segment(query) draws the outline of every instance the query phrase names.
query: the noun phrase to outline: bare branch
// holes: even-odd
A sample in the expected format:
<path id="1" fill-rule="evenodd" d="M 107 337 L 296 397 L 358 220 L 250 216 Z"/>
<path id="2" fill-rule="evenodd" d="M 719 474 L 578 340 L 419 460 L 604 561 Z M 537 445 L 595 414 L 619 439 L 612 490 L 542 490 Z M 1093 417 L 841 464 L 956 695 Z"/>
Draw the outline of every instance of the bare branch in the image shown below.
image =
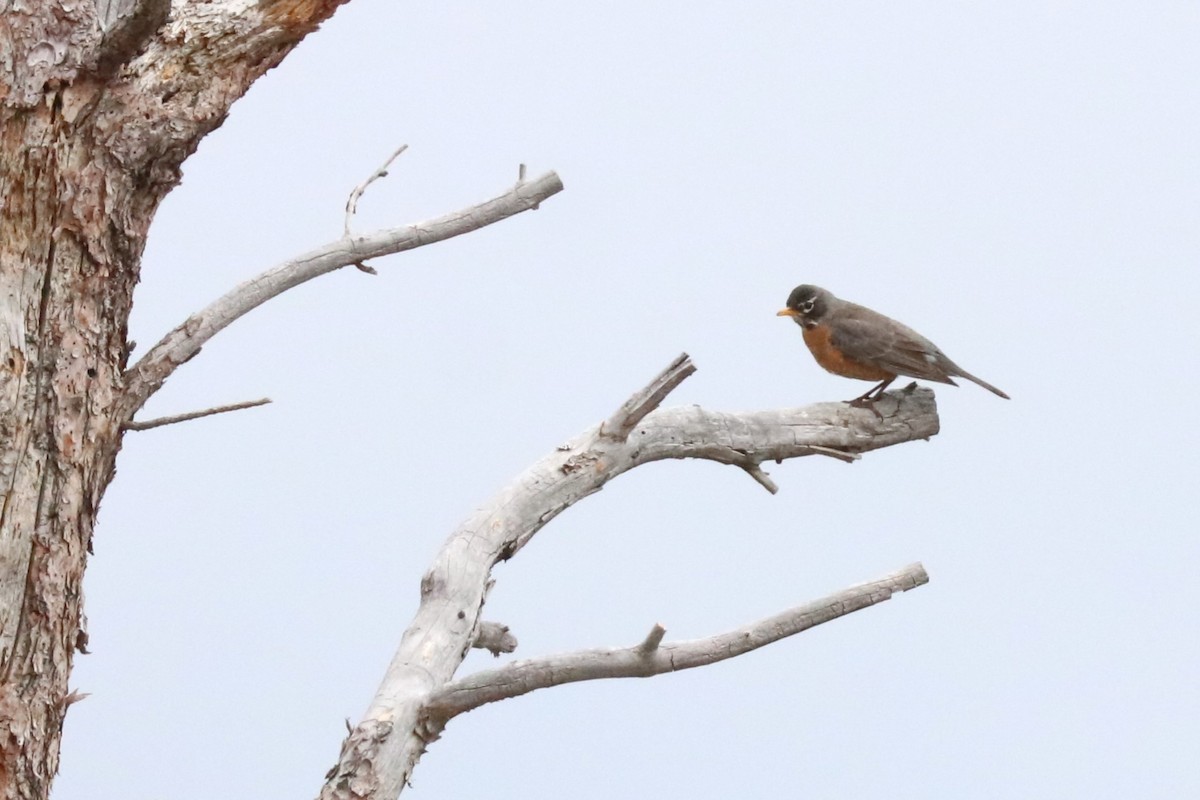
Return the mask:
<path id="1" fill-rule="evenodd" d="M 766 489 L 770 494 L 776 494 L 779 489 L 778 485 L 763 471 L 760 465 L 756 463 L 749 463 L 741 466 L 749 476 Z"/>
<path id="2" fill-rule="evenodd" d="M 658 649 L 666 633 L 666 629 L 660 624 L 656 623 L 646 637 L 635 649 L 644 656 L 652 653 Z"/>
<path id="3" fill-rule="evenodd" d="M 351 237 L 350 229 L 352 217 L 356 214 L 358 201 L 372 183 L 388 175 L 388 170 L 393 162 L 408 149 L 408 144 L 403 144 L 392 155 L 364 181 L 353 189 L 348 198 L 346 205 L 346 212 L 344 224 L 344 236 Z M 362 270 L 375 275 L 374 271 L 362 265 L 356 265 Z"/>
<path id="4" fill-rule="evenodd" d="M 617 442 L 624 442 L 631 432 L 644 417 L 658 407 L 666 396 L 688 377 L 697 370 L 687 353 L 683 353 L 672 362 L 645 387 L 634 394 L 607 420 L 601 426 L 603 435 Z"/>
<path id="5" fill-rule="evenodd" d="M 476 511 L 450 536 L 421 581 L 421 602 L 365 716 L 343 746 L 342 757 L 320 795 L 325 800 L 354 797 L 352 786 L 372 786 L 382 799 L 398 796 L 428 742 L 437 736 L 441 727 L 423 713 L 424 705 L 452 679 L 472 641 L 494 565 L 517 554 L 551 519 L 630 469 L 658 460 L 702 458 L 739 467 L 833 451 L 849 455 L 935 435 L 939 425 L 933 393 L 927 389 L 888 393 L 882 416 L 841 403 L 822 403 L 801 408 L 742 413 L 713 412 L 695 406 L 658 409 L 646 414 L 694 367 L 685 355 L 634 396 L 613 417 L 546 455 Z M 389 726 L 389 736 L 377 736 L 383 722 Z M 622 439 L 609 432 L 626 430 Z"/>
<path id="6" fill-rule="evenodd" d="M 819 454 L 824 455 L 849 463 L 853 463 L 861 458 L 860 454 L 846 452 L 832 448 L 813 446 L 810 449 L 813 454 Z"/>
<path id="7" fill-rule="evenodd" d="M 140 431 L 228 412 L 250 408 L 272 403 L 271 398 L 261 398 L 261 399 L 220 406 L 198 411 L 171 416 L 156 418 L 146 421 L 129 421 L 123 426 L 125 430 Z"/>
<path id="8" fill-rule="evenodd" d="M 625 649 L 596 649 L 514 662 L 499 668 L 480 672 L 448 684 L 430 698 L 425 709 L 430 719 L 442 725 L 455 716 L 488 703 L 519 696 L 540 689 L 573 682 L 611 678 L 644 677 L 707 665 L 738 656 L 821 624 L 890 599 L 893 595 L 928 583 L 929 577 L 919 562 L 877 580 L 851 587 L 814 602 L 799 606 L 739 628 L 708 638 L 647 647 L 649 640 Z"/>
<path id="9" fill-rule="evenodd" d="M 65 696 L 62 701 L 62 704 L 64 708 L 68 707 L 89 697 L 92 694 L 88 692 L 81 692 L 78 690 L 73 690 Z"/>
<path id="10" fill-rule="evenodd" d="M 487 621 L 481 621 L 471 645 L 474 648 L 487 650 L 497 657 L 502 653 L 513 653 L 519 644 L 516 637 L 511 634 L 509 627 L 499 623 Z"/>
<path id="11" fill-rule="evenodd" d="M 180 365 L 196 355 L 204 343 L 243 315 L 287 290 L 326 273 L 370 259 L 420 247 L 474 231 L 530 209 L 564 188 L 556 173 L 550 172 L 531 182 L 520 184 L 492 199 L 472 207 L 421 223 L 337 240 L 299 257 L 285 262 L 236 287 L 206 308 L 194 314 L 160 340 L 126 374 L 122 419 L 128 420 Z"/>

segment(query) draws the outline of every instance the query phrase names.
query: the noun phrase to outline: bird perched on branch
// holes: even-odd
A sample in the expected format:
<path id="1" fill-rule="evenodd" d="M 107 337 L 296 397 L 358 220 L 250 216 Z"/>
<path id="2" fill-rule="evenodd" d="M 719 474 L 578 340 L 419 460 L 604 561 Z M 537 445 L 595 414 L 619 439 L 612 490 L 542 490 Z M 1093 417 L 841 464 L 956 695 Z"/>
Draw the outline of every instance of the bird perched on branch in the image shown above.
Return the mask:
<path id="1" fill-rule="evenodd" d="M 831 373 L 844 377 L 881 382 L 862 395 L 848 402 L 853 406 L 864 407 L 874 403 L 898 376 L 903 375 L 957 386 L 952 377 L 959 377 L 973 382 L 1005 399 L 1010 397 L 1003 391 L 967 372 L 950 359 L 933 343 L 910 328 L 873 310 L 841 299 L 824 289 L 811 285 L 800 285 L 792 291 L 783 310 L 777 315 L 791 317 L 802 329 L 804 341 L 819 365 Z"/>

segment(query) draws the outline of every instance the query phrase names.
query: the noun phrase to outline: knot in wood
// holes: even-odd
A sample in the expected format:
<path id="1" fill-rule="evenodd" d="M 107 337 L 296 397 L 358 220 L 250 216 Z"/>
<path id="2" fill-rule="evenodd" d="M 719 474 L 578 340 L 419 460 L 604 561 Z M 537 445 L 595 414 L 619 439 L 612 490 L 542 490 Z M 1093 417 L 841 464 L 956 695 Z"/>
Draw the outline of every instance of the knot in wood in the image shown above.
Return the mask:
<path id="1" fill-rule="evenodd" d="M 588 451 L 570 456 L 558 469 L 565 475 L 570 475 L 596 463 L 599 459 L 599 455 L 591 451 Z"/>

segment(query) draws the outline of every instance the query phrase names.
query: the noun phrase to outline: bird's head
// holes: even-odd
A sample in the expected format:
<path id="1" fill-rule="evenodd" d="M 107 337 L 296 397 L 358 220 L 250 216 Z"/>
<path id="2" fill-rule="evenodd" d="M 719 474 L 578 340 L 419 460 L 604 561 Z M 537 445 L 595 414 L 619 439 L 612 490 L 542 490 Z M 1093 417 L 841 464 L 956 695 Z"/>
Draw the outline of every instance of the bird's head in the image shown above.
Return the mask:
<path id="1" fill-rule="evenodd" d="M 829 302 L 833 296 L 827 291 L 819 287 L 805 284 L 797 287 L 790 293 L 785 308 L 777 313 L 777 316 L 787 316 L 793 318 L 795 322 L 803 327 L 812 327 L 818 324 L 828 310 Z"/>

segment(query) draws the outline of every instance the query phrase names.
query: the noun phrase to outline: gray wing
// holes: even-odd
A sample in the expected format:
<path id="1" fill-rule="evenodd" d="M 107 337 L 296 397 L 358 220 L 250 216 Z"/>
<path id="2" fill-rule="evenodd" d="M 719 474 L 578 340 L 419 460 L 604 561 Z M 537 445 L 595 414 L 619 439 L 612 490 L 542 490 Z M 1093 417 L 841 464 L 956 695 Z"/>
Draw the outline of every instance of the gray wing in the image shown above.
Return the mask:
<path id="1" fill-rule="evenodd" d="M 839 310 L 837 318 L 834 322 L 831 343 L 851 359 L 865 362 L 897 374 L 948 384 L 956 385 L 950 376 L 961 371 L 933 343 L 908 327 L 887 317 L 862 306 L 846 303 L 846 307 Z"/>

